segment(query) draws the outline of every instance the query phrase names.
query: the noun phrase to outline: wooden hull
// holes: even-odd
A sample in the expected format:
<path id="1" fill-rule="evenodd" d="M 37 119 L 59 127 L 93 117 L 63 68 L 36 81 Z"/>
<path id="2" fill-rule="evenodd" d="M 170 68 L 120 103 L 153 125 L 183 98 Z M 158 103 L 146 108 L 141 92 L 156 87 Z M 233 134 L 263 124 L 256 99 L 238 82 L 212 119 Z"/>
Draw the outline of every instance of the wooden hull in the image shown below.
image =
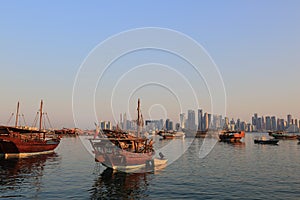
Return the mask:
<path id="1" fill-rule="evenodd" d="M 162 134 L 160 135 L 164 138 L 162 139 L 171 139 L 180 138 L 184 138 L 185 136 L 186 135 L 182 132 L 178 133 L 168 133 Z"/>
<path id="2" fill-rule="evenodd" d="M 163 139 L 174 139 L 176 137 L 173 135 L 163 135 Z"/>
<path id="3" fill-rule="evenodd" d="M 293 135 L 283 134 L 272 134 L 272 136 L 276 139 L 282 139 L 289 140 L 293 140 L 297 139 L 297 135 Z"/>
<path id="4" fill-rule="evenodd" d="M 274 145 L 278 143 L 280 141 L 277 139 L 263 140 L 255 139 L 254 142 L 256 144 L 273 144 Z"/>
<path id="5" fill-rule="evenodd" d="M 16 155 L 20 154 L 20 156 L 25 155 L 30 155 L 53 152 L 54 149 L 59 145 L 60 141 L 55 139 L 48 140 L 46 141 L 42 140 L 38 141 L 29 140 L 25 140 L 18 138 L 7 136 L 0 136 L 0 154 L 11 155 Z"/>
<path id="6" fill-rule="evenodd" d="M 119 152 L 109 153 L 101 153 L 97 152 L 95 157 L 97 162 L 99 162 L 105 166 L 114 169 L 129 169 L 145 167 L 147 162 L 151 160 L 152 158 L 152 153 L 133 153 L 125 151 L 120 150 Z"/>

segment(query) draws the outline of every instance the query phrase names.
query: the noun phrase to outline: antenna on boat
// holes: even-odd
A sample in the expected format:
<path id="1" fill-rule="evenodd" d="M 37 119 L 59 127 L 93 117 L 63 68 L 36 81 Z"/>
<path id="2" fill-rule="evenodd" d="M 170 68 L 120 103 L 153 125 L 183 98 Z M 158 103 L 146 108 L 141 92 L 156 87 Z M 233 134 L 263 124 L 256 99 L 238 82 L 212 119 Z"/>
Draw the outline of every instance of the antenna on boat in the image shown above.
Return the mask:
<path id="1" fill-rule="evenodd" d="M 15 127 L 17 127 L 18 123 L 19 111 L 19 102 L 18 100 L 17 106 L 16 119 L 15 123 Z"/>
<path id="2" fill-rule="evenodd" d="M 43 100 L 41 100 L 40 107 L 40 112 L 39 110 L 40 114 L 39 112 L 40 116 L 40 121 L 39 126 L 39 130 L 42 130 L 42 110 L 43 104 Z"/>

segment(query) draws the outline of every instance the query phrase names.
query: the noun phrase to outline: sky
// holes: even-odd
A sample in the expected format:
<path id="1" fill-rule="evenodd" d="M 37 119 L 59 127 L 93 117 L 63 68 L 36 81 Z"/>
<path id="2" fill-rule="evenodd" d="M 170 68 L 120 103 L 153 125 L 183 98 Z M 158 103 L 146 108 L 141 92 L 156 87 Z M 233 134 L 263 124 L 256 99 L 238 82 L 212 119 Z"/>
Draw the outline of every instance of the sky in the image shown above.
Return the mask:
<path id="1" fill-rule="evenodd" d="M 0 86 L 1 95 L 0 114 L 0 124 L 6 124 L 12 112 L 15 112 L 17 101 L 21 102 L 21 111 L 26 117 L 28 124 L 33 121 L 41 99 L 54 127 L 74 127 L 72 100 L 73 88 L 80 67 L 92 50 L 100 43 L 112 36 L 133 29 L 147 27 L 158 27 L 175 30 L 188 36 L 200 44 L 204 48 L 218 68 L 224 84 L 226 93 L 226 116 L 249 121 L 254 112 L 260 115 L 274 115 L 285 118 L 288 113 L 299 119 L 300 85 L 300 21 L 300 1 L 278 1 L 166 1 L 13 1 L 0 1 L 0 67 L 1 71 Z M 132 64 L 140 65 L 158 61 L 182 71 L 188 71 L 186 64 L 169 55 L 150 51 L 131 55 L 120 63 L 115 63 L 111 70 L 104 79 L 107 87 L 100 82 L 97 87 L 95 97 L 95 112 L 99 120 L 112 120 L 110 109 L 100 100 L 107 97 L 106 92 L 111 92 L 111 86 L 117 83 L 114 75 L 120 77 L 129 70 Z M 134 116 L 137 97 L 141 98 L 146 117 L 165 115 L 174 120 L 178 120 L 180 109 L 171 91 L 165 92 L 153 85 L 133 93 L 129 100 L 122 97 L 122 92 L 119 93 L 111 103 L 115 109 L 114 113 L 130 111 Z M 199 93 L 199 107 L 210 111 L 209 96 L 203 80 L 195 78 L 191 71 L 186 77 Z M 132 77 L 128 76 L 128 80 L 121 84 L 124 88 L 119 90 L 124 92 L 131 80 L 144 80 L 138 73 Z M 81 128 L 90 128 L 94 122 L 81 117 Z M 163 71 L 151 74 L 157 66 L 148 66 L 149 71 L 148 75 L 156 78 L 163 74 Z M 84 113 L 86 101 L 83 100 L 79 110 Z M 175 82 L 173 73 L 172 77 L 162 79 Z M 187 109 L 190 103 L 187 99 L 183 111 Z M 178 88 L 184 91 L 183 84 L 178 84 Z M 122 107 L 124 100 L 129 103 Z M 190 106 L 194 109 L 195 105 Z"/>

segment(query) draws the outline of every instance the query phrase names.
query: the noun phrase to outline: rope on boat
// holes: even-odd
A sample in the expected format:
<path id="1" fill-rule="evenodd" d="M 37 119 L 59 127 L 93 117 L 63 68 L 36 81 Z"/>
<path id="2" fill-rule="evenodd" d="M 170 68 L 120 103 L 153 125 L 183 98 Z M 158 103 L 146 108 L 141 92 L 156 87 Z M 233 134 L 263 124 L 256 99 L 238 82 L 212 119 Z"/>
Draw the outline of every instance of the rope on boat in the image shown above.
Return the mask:
<path id="1" fill-rule="evenodd" d="M 27 126 L 25 119 L 24 114 L 22 114 L 22 118 L 25 126 Z"/>
<path id="2" fill-rule="evenodd" d="M 15 113 L 12 113 L 8 120 L 6 124 L 9 124 L 14 114 Z"/>
<path id="3" fill-rule="evenodd" d="M 47 112 L 45 114 L 48 122 L 51 129 L 53 129 L 52 124 L 50 122 Z"/>
<path id="4" fill-rule="evenodd" d="M 32 127 L 36 127 L 38 119 L 39 112 L 37 112 L 36 116 L 33 123 Z"/>

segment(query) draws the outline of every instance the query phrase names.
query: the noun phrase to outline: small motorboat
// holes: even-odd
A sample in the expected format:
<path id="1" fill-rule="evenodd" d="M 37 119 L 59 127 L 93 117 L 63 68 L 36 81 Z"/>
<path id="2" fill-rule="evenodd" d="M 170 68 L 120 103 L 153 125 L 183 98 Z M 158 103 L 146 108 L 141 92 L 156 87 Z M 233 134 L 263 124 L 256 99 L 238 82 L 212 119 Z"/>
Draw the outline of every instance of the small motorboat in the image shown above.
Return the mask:
<path id="1" fill-rule="evenodd" d="M 262 138 L 258 138 L 254 139 L 254 143 L 257 144 L 271 144 L 276 145 L 279 141 L 279 139 L 275 139 L 273 138 L 269 139 L 265 137 L 260 137 Z"/>

